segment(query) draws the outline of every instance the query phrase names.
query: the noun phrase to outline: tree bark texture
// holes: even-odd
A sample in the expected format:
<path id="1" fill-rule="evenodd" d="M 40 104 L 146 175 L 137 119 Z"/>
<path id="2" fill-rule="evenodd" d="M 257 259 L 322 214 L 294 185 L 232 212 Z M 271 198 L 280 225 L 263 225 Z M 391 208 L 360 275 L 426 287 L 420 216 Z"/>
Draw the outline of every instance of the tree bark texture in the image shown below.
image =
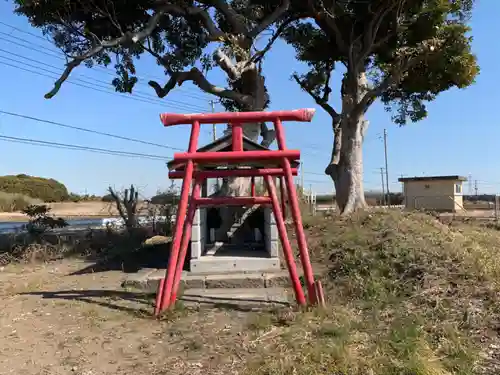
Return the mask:
<path id="1" fill-rule="evenodd" d="M 237 81 L 233 83 L 233 88 L 239 92 L 249 96 L 253 99 L 250 105 L 246 105 L 244 110 L 251 111 L 264 111 L 268 99 L 264 78 L 255 64 L 253 69 L 246 68 L 245 71 Z M 216 195 L 223 196 L 245 196 L 249 195 L 250 190 L 251 178 L 224 178 L 222 184 Z M 221 207 L 219 211 L 222 220 L 222 224 L 216 231 L 215 235 L 217 241 L 226 241 L 228 232 L 235 221 L 239 220 L 245 211 L 245 209 L 237 207 Z M 264 124 L 257 123 L 248 123 L 243 126 L 243 135 L 247 138 L 255 142 L 259 143 L 259 136 L 263 137 L 261 144 L 267 146 L 274 141 L 274 131 L 268 131 Z M 231 134 L 231 127 L 228 125 L 223 135 Z M 233 240 L 238 242 L 238 237 Z"/>
<path id="2" fill-rule="evenodd" d="M 359 101 L 366 90 L 366 77 L 363 72 L 354 78 L 345 77 L 343 82 L 342 89 L 342 112 L 339 121 L 333 121 L 333 125 L 334 139 L 330 163 L 324 172 L 331 177 L 334 183 L 336 194 L 336 201 L 342 215 L 347 215 L 358 209 L 365 208 L 367 205 L 365 200 L 363 180 L 363 158 L 362 149 L 364 137 L 368 124 L 364 117 L 364 113 L 358 113 L 354 110 L 355 106 Z"/>

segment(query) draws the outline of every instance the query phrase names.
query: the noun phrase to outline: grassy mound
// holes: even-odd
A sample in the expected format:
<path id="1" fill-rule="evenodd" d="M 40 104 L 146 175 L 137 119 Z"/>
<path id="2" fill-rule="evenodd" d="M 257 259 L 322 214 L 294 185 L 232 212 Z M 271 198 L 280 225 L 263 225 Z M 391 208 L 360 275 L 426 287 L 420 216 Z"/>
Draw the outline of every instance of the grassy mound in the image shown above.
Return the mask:
<path id="1" fill-rule="evenodd" d="M 259 317 L 260 323 L 252 323 L 253 328 L 259 330 L 258 358 L 250 364 L 249 371 L 254 374 L 339 375 L 425 375 L 500 373 L 500 232 L 494 229 L 471 226 L 446 226 L 429 215 L 392 212 L 364 213 L 349 219 L 331 218 L 313 218 L 305 222 L 309 237 L 311 255 L 314 261 L 328 266 L 329 274 L 322 280 L 329 303 L 326 311 L 311 311 L 285 320 L 263 315 Z"/>
<path id="2" fill-rule="evenodd" d="M 20 174 L 18 175 L 14 175 L 0 176 L 0 191 L 13 194 L 18 194 L 41 200 L 45 202 L 57 202 L 66 200 L 70 197 L 68 191 L 65 185 L 53 179 L 49 179 L 41 177 L 31 176 Z"/>

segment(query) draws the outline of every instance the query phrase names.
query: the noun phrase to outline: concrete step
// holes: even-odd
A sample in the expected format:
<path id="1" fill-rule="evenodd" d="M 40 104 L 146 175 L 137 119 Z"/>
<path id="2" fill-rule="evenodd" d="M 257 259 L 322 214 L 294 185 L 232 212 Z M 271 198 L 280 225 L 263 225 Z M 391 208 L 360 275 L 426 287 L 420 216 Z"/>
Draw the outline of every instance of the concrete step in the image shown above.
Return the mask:
<path id="1" fill-rule="evenodd" d="M 234 233 L 240 228 L 248 217 L 260 207 L 260 205 L 253 205 L 245 210 L 245 211 L 238 220 L 235 221 L 232 225 L 227 232 L 227 236 L 229 240 L 233 237 Z"/>
<path id="2" fill-rule="evenodd" d="M 221 274 L 233 272 L 259 272 L 271 270 L 280 271 L 280 262 L 279 258 L 270 258 L 266 252 L 250 251 L 240 251 L 237 256 L 225 256 L 217 253 L 212 256 L 203 256 L 198 259 L 192 259 L 190 262 L 190 268 L 192 273 L 201 274 Z"/>
<path id="3" fill-rule="evenodd" d="M 268 270 L 270 271 L 250 272 L 216 273 L 204 274 L 194 274 L 184 271 L 181 280 L 181 286 L 184 290 L 199 289 L 227 289 L 256 288 L 260 289 L 265 288 L 287 288 L 291 286 L 288 270 Z M 122 284 L 123 287 L 138 289 L 150 293 L 156 293 L 159 282 L 165 275 L 165 269 L 146 269 L 134 274 L 129 274 L 126 279 Z M 316 269 L 314 273 L 318 276 L 326 271 L 323 269 Z M 299 276 L 301 271 L 299 267 Z"/>
<path id="4" fill-rule="evenodd" d="M 268 305 L 287 305 L 293 301 L 293 292 L 284 288 L 229 288 L 227 289 L 190 289 L 183 292 L 180 300 L 188 304 L 206 304 L 239 306 L 240 307 L 246 306 L 248 307 Z"/>

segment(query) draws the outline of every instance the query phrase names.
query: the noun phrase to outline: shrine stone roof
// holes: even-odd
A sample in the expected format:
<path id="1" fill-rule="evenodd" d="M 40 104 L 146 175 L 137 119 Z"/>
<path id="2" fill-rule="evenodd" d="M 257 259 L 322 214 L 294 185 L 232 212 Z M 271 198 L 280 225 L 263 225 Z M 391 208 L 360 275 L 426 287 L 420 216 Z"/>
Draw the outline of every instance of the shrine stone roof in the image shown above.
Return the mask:
<path id="1" fill-rule="evenodd" d="M 220 152 L 231 151 L 232 147 L 232 136 L 229 134 L 218 139 L 198 149 L 197 152 Z M 243 151 L 269 151 L 269 149 L 243 136 Z M 244 165 L 246 166 L 258 168 L 280 167 L 277 162 L 253 161 Z M 185 167 L 185 162 L 177 162 L 172 160 L 167 163 L 168 171 L 183 171 Z M 291 168 L 298 168 L 300 163 L 294 159 L 291 163 Z M 212 169 L 216 168 L 216 165 L 204 164 L 202 169 Z"/>

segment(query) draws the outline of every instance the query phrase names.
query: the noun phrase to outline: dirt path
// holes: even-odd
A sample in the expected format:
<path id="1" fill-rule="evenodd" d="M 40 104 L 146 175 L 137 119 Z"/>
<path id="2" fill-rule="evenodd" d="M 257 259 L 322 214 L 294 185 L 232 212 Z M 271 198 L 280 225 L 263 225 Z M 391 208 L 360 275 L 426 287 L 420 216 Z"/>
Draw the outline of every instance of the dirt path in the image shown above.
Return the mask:
<path id="1" fill-rule="evenodd" d="M 119 289 L 119 285 L 124 278 L 124 274 L 116 271 L 78 275 L 69 275 L 86 266 L 81 262 L 64 262 L 37 267 L 10 266 L 0 271 L 0 298 L 2 305 L 0 312 L 0 374 L 33 375 L 43 374 L 112 375 L 211 374 L 238 373 L 244 366 L 244 353 L 249 353 L 250 338 L 245 329 L 250 312 L 218 309 L 188 310 L 181 311 L 179 316 L 160 321 L 150 319 L 151 301 L 146 296 Z"/>

